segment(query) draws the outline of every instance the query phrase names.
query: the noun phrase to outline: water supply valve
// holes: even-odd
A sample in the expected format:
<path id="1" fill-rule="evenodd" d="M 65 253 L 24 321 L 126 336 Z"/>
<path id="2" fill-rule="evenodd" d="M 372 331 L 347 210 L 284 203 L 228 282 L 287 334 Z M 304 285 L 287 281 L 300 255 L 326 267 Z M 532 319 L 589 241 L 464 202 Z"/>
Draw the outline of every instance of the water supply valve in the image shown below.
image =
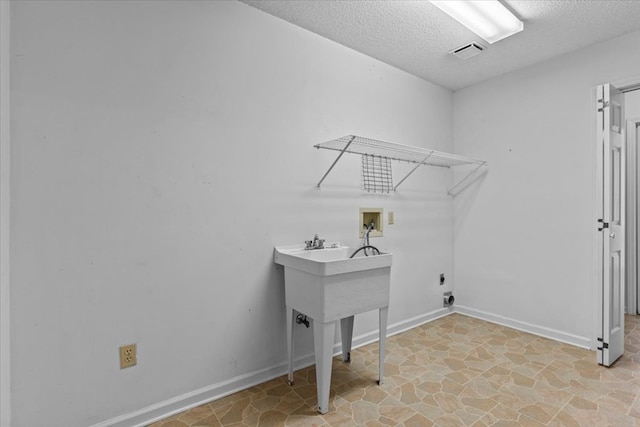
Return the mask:
<path id="1" fill-rule="evenodd" d="M 309 328 L 310 327 L 310 323 L 306 315 L 300 314 L 299 313 L 296 317 L 296 324 L 302 324 L 306 326 L 306 328 Z"/>

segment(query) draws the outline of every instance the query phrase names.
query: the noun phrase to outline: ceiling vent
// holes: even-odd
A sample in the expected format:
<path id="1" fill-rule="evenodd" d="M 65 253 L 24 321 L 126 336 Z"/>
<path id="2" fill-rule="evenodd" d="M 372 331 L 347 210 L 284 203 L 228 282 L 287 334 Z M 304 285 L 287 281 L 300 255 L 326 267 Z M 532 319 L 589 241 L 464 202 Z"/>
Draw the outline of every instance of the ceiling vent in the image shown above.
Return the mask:
<path id="1" fill-rule="evenodd" d="M 476 42 L 472 42 L 462 46 L 450 51 L 449 53 L 461 59 L 465 60 L 477 55 L 483 52 L 486 48 L 486 47 Z"/>

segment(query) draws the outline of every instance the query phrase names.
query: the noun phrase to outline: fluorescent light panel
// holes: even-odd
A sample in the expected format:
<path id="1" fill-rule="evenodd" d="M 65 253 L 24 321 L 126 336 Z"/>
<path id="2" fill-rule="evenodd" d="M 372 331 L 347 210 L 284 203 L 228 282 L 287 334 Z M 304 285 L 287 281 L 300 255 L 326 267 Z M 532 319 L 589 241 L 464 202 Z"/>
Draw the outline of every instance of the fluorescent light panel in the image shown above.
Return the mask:
<path id="1" fill-rule="evenodd" d="M 453 0 L 437 1 L 433 0 L 431 3 L 452 17 L 491 44 L 523 30 L 523 22 L 515 16 L 502 4 L 496 0 L 465 1 Z"/>

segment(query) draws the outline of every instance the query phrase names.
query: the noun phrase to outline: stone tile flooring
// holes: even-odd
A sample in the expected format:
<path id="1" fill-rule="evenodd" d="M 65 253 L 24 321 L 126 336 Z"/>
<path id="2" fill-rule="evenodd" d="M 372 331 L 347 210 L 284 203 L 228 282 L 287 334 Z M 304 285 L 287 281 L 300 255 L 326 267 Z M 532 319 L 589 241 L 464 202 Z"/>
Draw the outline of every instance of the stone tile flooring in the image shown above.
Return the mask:
<path id="1" fill-rule="evenodd" d="M 243 426 L 558 426 L 640 426 L 640 316 L 626 316 L 626 354 L 609 369 L 596 364 L 596 353 L 458 314 L 453 314 L 389 338 L 387 344 L 385 384 L 377 386 L 377 342 L 353 351 L 350 364 L 343 363 L 339 357 L 334 358 L 329 413 L 321 415 L 315 411 L 316 399 L 315 371 L 313 366 L 295 373 L 294 386 L 289 386 L 284 376 L 155 423 L 151 427 Z"/>

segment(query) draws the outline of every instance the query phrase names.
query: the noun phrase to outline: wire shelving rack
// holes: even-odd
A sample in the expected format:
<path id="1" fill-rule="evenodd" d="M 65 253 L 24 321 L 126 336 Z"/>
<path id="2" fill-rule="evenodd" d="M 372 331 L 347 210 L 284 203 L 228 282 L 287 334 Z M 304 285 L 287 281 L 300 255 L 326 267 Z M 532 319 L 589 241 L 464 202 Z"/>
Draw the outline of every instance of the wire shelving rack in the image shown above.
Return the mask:
<path id="1" fill-rule="evenodd" d="M 416 170 L 423 165 L 447 168 L 459 166 L 471 166 L 472 170 L 447 191 L 448 195 L 455 196 L 469 183 L 480 174 L 481 169 L 489 166 L 486 161 L 464 156 L 442 152 L 430 149 L 394 143 L 353 135 L 349 135 L 314 145 L 314 148 L 332 150 L 340 153 L 317 184 L 318 189 L 344 153 L 357 154 L 365 156 L 375 156 L 386 159 L 416 164 L 393 188 L 394 192 Z"/>

